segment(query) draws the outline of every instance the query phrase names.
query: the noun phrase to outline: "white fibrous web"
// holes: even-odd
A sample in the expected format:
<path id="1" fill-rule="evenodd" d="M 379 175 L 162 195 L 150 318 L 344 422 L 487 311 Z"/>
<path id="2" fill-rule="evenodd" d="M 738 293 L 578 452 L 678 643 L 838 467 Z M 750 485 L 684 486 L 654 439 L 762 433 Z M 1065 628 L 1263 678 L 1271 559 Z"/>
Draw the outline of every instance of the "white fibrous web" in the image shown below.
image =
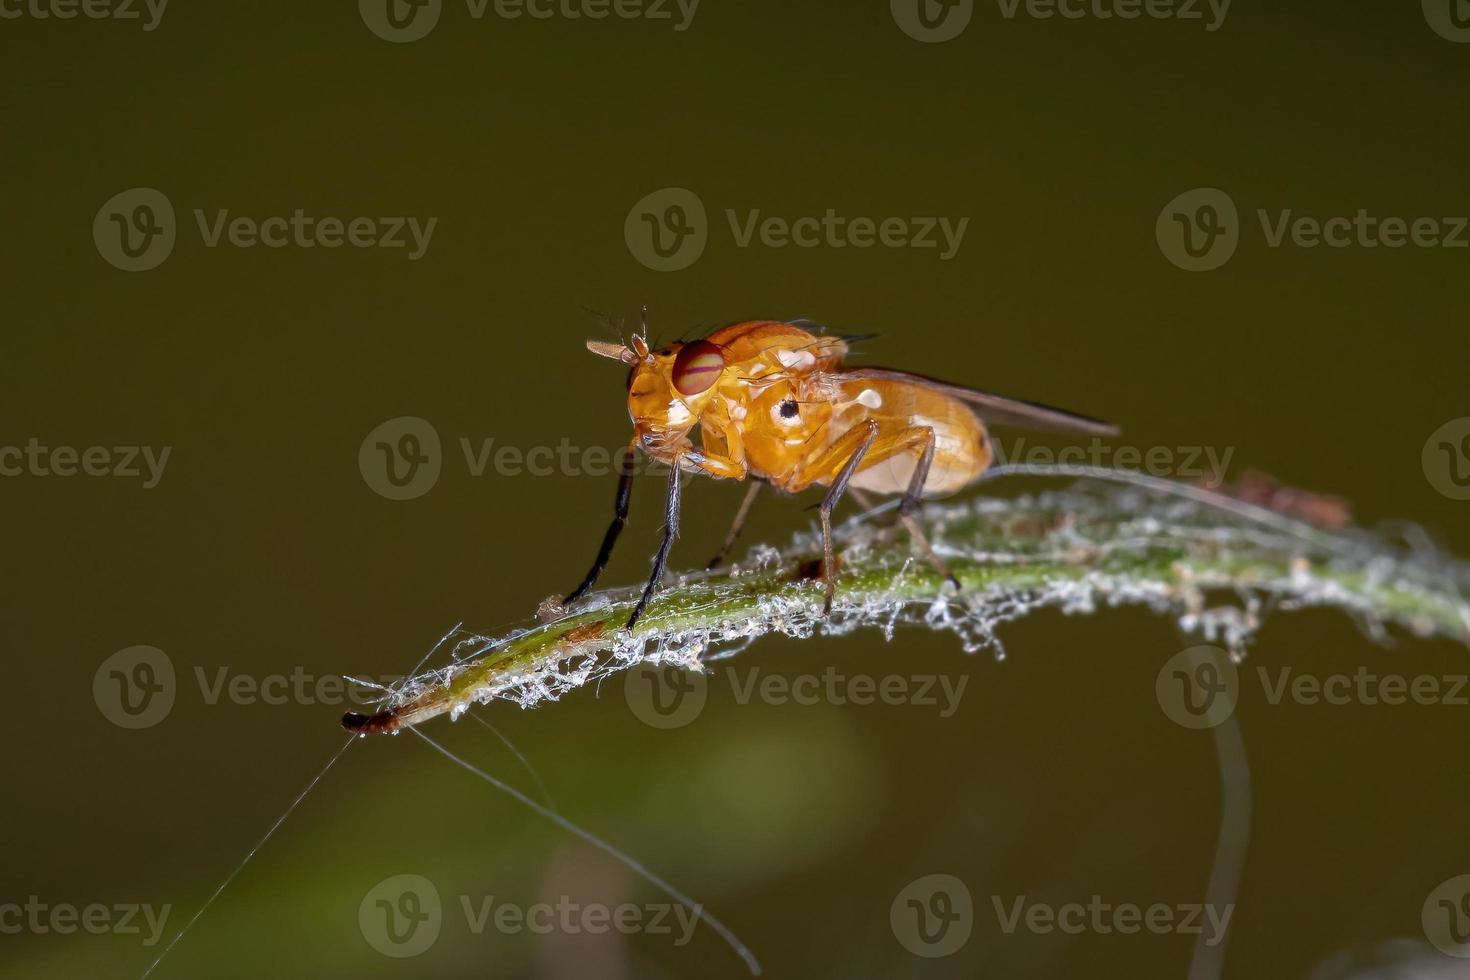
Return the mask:
<path id="1" fill-rule="evenodd" d="M 918 515 L 936 553 L 965 583 L 957 593 L 940 579 L 888 515 L 877 511 L 850 520 L 835 531 L 840 570 L 832 616 L 823 617 L 820 576 L 812 570 L 822 548 L 814 533 L 799 534 L 786 549 L 754 544 L 741 562 L 724 572 L 672 575 L 634 632 L 621 630 L 638 589 L 599 592 L 547 622 L 499 637 L 458 632 L 447 664 L 416 675 L 385 696 L 385 709 L 411 711 L 433 702 L 437 710 L 416 713 L 411 724 L 445 711 L 456 718 L 474 704 L 502 700 L 531 708 L 635 665 L 673 665 L 697 670 L 772 633 L 797 638 L 875 628 L 890 640 L 899 629 L 920 627 L 955 634 L 963 651 L 1007 655 L 999 633 L 1006 624 L 1045 609 L 1081 616 L 1120 606 L 1140 606 L 1174 619 L 1183 632 L 1242 657 L 1269 612 L 1327 606 L 1347 612 L 1375 639 L 1391 624 L 1420 635 L 1470 636 L 1467 567 L 1422 544 L 1411 548 L 1363 531 L 1329 532 L 1199 488 L 1133 480 L 1121 488 L 1093 479 L 1061 490 L 1007 499 L 979 497 L 960 503 L 927 505 Z"/>

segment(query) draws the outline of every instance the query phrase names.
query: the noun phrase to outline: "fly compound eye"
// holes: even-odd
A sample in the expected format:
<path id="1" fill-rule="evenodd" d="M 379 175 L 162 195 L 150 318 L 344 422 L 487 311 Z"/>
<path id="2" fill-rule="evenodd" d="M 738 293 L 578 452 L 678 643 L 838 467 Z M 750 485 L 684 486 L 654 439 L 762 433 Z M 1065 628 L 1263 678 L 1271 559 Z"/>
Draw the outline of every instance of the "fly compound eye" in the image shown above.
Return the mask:
<path id="1" fill-rule="evenodd" d="M 682 396 L 694 396 L 706 391 L 715 383 L 726 364 L 720 347 L 707 341 L 699 340 L 686 344 L 675 357 L 672 373 L 673 386 Z"/>

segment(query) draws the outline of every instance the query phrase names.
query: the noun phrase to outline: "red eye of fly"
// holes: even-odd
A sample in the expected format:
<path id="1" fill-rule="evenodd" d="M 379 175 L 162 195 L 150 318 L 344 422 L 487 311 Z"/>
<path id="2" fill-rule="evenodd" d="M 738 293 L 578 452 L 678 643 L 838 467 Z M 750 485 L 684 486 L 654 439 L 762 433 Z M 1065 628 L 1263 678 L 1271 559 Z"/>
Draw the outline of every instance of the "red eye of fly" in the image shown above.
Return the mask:
<path id="1" fill-rule="evenodd" d="M 715 383 L 725 366 L 722 350 L 716 345 L 707 341 L 697 340 L 683 346 L 675 357 L 672 374 L 673 386 L 683 396 L 694 396 L 706 391 Z"/>

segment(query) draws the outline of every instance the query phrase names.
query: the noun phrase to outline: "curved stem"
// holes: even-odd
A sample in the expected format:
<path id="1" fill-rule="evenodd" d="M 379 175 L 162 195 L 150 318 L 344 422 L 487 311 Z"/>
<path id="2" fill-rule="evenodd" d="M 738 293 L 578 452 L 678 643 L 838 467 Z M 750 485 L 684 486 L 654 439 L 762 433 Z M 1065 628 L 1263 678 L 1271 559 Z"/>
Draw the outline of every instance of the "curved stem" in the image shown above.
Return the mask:
<path id="1" fill-rule="evenodd" d="M 1345 610 L 1375 630 L 1391 624 L 1421 636 L 1440 635 L 1470 642 L 1469 566 L 1455 560 L 1407 553 L 1361 531 L 1327 532 L 1199 488 L 1105 472 L 1091 474 L 1128 481 L 1120 488 L 1089 482 L 1064 490 L 1005 500 L 977 498 L 962 504 L 926 506 L 914 515 L 962 588 L 957 594 L 923 561 L 915 561 L 906 535 L 860 517 L 835 530 L 842 571 L 832 616 L 822 616 L 823 589 L 809 573 L 821 543 L 808 533 L 781 550 L 757 544 L 746 561 L 723 571 L 686 574 L 650 600 L 633 630 L 622 628 L 641 590 L 627 589 L 596 593 L 568 615 L 500 639 L 461 633 L 453 663 L 411 678 L 375 716 L 347 715 L 343 724 L 358 733 L 390 732 L 499 698 L 530 706 L 639 662 L 677 662 L 694 667 L 716 650 L 774 632 L 800 636 L 911 624 L 958 633 L 966 650 L 1001 649 L 994 631 L 1003 623 L 1045 607 L 1087 612 L 1132 602 L 1175 616 L 1184 630 L 1223 640 L 1239 656 L 1259 624 L 1238 605 L 1210 605 L 1222 591 L 1271 609 L 1330 606 Z"/>

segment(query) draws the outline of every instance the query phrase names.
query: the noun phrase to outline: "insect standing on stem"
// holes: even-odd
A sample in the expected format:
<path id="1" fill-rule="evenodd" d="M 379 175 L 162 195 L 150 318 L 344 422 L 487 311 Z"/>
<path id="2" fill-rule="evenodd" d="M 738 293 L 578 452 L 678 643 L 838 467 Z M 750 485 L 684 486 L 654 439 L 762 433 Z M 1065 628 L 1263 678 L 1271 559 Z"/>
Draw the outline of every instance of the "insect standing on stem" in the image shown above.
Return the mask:
<path id="1" fill-rule="evenodd" d="M 718 565 L 734 542 L 762 483 L 786 494 L 818 484 L 828 488 L 819 508 L 823 545 L 824 615 L 830 615 L 837 582 L 829 515 L 846 490 L 904 495 L 897 514 L 933 569 L 959 587 L 912 516 L 921 498 L 951 494 L 978 480 L 993 460 L 985 423 L 1094 435 L 1116 435 L 1115 426 L 1065 411 L 882 367 L 846 368 L 847 340 L 780 321 L 747 321 L 717 330 L 706 338 L 651 350 L 644 336 L 633 335 L 629 346 L 588 340 L 589 351 L 628 364 L 628 408 L 635 432 L 622 456 L 614 516 L 592 566 L 580 585 L 562 601 L 569 606 L 596 584 L 627 518 L 636 452 L 670 465 L 663 534 L 646 586 L 625 627 L 632 628 L 659 587 L 678 526 L 682 475 L 687 472 L 734 480 L 753 480 L 723 547 L 709 565 Z M 699 445 L 690 437 L 698 429 Z"/>

